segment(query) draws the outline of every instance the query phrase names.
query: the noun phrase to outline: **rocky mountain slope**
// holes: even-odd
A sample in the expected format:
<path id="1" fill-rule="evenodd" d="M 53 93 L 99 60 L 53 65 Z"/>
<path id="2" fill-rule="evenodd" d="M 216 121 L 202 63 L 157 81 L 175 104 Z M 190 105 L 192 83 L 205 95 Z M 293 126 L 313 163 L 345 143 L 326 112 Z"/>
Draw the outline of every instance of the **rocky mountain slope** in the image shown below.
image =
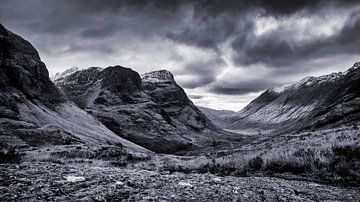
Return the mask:
<path id="1" fill-rule="evenodd" d="M 94 116 L 115 133 L 124 138 L 157 152 L 170 153 L 205 145 L 214 139 L 222 139 L 221 135 L 229 134 L 216 126 L 191 102 L 182 88 L 176 84 L 172 74 L 165 70 L 158 71 L 147 73 L 141 76 L 136 72 L 128 68 L 120 66 L 113 66 L 103 69 L 94 67 L 76 72 L 54 80 L 55 84 L 66 94 L 83 109 Z"/>
<path id="2" fill-rule="evenodd" d="M 1 147 L 12 146 L 33 146 L 59 144 L 84 143 L 93 144 L 112 144 L 126 146 L 129 148 L 140 151 L 146 151 L 145 149 L 117 136 L 87 113 L 66 99 L 56 86 L 49 79 L 48 72 L 45 65 L 41 60 L 36 50 L 30 43 L 19 36 L 9 31 L 0 24 L 0 137 Z"/>
<path id="3" fill-rule="evenodd" d="M 360 118 L 360 63 L 355 63 L 352 68 L 344 72 L 334 73 L 318 77 L 308 77 L 295 84 L 269 89 L 262 94 L 234 116 L 227 120 L 230 128 L 235 129 L 251 127 L 268 128 L 274 128 L 287 131 L 297 129 L 315 129 L 323 127 L 332 127 L 344 124 L 358 122 Z"/>

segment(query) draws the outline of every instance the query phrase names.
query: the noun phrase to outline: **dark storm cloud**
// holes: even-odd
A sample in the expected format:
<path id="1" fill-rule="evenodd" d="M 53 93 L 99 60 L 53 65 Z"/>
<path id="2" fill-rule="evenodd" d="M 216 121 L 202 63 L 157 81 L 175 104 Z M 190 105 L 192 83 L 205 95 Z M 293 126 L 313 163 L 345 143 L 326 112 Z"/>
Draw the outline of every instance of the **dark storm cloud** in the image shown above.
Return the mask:
<path id="1" fill-rule="evenodd" d="M 218 50 L 220 45 L 231 37 L 236 36 L 241 37 L 251 33 L 253 29 L 253 23 L 247 19 L 249 17 L 244 14 L 232 14 L 224 12 L 220 15 L 214 16 L 209 16 L 205 14 L 207 13 L 202 13 L 201 16 L 194 14 L 193 23 L 186 23 L 182 25 L 178 28 L 174 30 L 169 31 L 166 35 L 169 39 L 182 43 L 190 45 L 195 45 L 204 48 Z"/>
<path id="2" fill-rule="evenodd" d="M 271 68 L 290 68 L 296 73 L 307 71 L 309 67 L 301 67 L 301 63 L 311 60 L 336 54 L 354 54 L 358 53 L 359 49 L 358 43 L 360 39 L 356 35 L 360 30 L 357 26 L 358 16 L 352 16 L 340 32 L 328 37 L 319 38 L 308 41 L 295 41 L 290 36 L 295 34 L 280 28 L 272 31 L 261 36 L 254 36 L 254 21 L 256 18 L 255 14 L 262 16 L 274 16 L 276 20 L 286 19 L 294 15 L 299 15 L 299 17 L 305 17 L 313 15 L 317 12 L 320 16 L 332 11 L 335 16 L 338 8 L 350 8 L 356 4 L 356 1 L 324 1 L 320 0 L 312 1 L 260 1 L 198 1 L 193 4 L 194 12 L 192 22 L 180 25 L 178 29 L 172 30 L 165 36 L 177 42 L 196 46 L 207 49 L 219 50 L 219 46 L 230 38 L 236 39 L 232 42 L 233 56 L 233 61 L 237 66 L 246 67 L 257 63 L 261 63 Z M 198 84 L 205 84 L 210 83 L 210 79 L 204 78 Z M 197 86 L 195 82 L 187 87 L 193 88 Z M 244 92 L 241 86 L 238 92 Z M 236 92 L 236 90 L 227 90 L 229 91 Z M 329 10 L 329 8 L 334 8 L 334 10 Z"/>
<path id="3" fill-rule="evenodd" d="M 275 80 L 257 79 L 253 79 L 255 80 L 247 81 L 243 81 L 239 80 L 234 82 L 226 81 L 223 83 L 215 83 L 209 87 L 209 91 L 215 93 L 219 94 L 232 95 L 244 95 L 253 92 L 258 92 L 265 89 L 278 84 Z"/>
<path id="4" fill-rule="evenodd" d="M 284 14 L 289 14 L 305 8 L 312 8 L 318 6 L 323 2 L 327 3 L 331 1 L 317 0 L 305 0 L 299 1 L 277 0 L 256 0 L 250 1 L 228 0 L 198 0 L 196 1 L 190 0 L 124 0 L 120 1 L 116 0 L 77 0 L 67 2 L 72 3 L 87 12 L 92 11 L 98 12 L 99 11 L 112 11 L 117 12 L 119 9 L 124 7 L 134 9 L 137 11 L 151 6 L 163 10 L 173 11 L 183 4 L 192 4 L 196 10 L 198 16 L 205 12 L 208 16 L 212 16 L 220 14 L 224 12 L 239 12 L 257 8 L 263 8 L 266 13 L 283 15 Z M 353 1 L 345 1 L 341 3 L 351 2 Z"/>
<path id="5" fill-rule="evenodd" d="M 259 91 L 260 90 L 255 90 L 251 88 L 236 87 L 222 86 L 216 86 L 211 88 L 210 87 L 210 92 L 212 92 L 217 94 L 234 95 L 240 95 L 247 94 L 247 93 Z"/>
<path id="6" fill-rule="evenodd" d="M 187 64 L 181 72 L 179 72 L 179 75 L 186 75 L 195 77 L 190 80 L 182 82 L 182 86 L 186 88 L 190 88 L 191 89 L 204 86 L 212 83 L 216 81 L 216 78 L 225 66 L 225 62 L 221 59 L 217 58 L 213 59 L 210 59 L 205 61 L 201 61 L 193 63 Z"/>
<path id="7" fill-rule="evenodd" d="M 272 15 L 278 17 L 288 16 L 297 12 L 305 10 L 308 12 L 313 12 L 322 5 L 334 4 L 335 5 L 346 6 L 356 1 L 346 1 L 340 2 L 336 1 L 312 0 L 295 1 L 281 0 L 275 0 L 271 1 L 267 0 L 240 1 L 232 0 L 204 0 L 202 1 L 194 1 L 192 4 L 194 11 L 192 23 L 187 23 L 181 27 L 181 29 L 170 31 L 166 36 L 173 40 L 174 40 L 188 44 L 195 44 L 204 48 L 212 48 L 216 49 L 219 45 L 230 37 L 234 36 L 238 38 L 237 44 L 239 44 L 239 39 L 246 39 L 248 35 L 252 35 L 254 27 L 253 26 L 255 17 L 251 12 L 255 11 L 259 13 L 263 16 Z"/>
<path id="8" fill-rule="evenodd" d="M 204 96 L 198 95 L 191 95 L 190 93 L 189 98 L 195 100 L 193 99 L 197 100 L 195 99 L 200 99 L 204 98 Z"/>
<path id="9" fill-rule="evenodd" d="M 103 38 L 114 35 L 115 34 L 117 30 L 117 26 L 114 25 L 116 24 L 110 23 L 106 23 L 106 24 L 94 26 L 92 27 L 88 27 L 81 31 L 81 36 L 87 38 Z"/>
<path id="10" fill-rule="evenodd" d="M 25 2 L 21 1 L 7 0 L 2 2 L 2 7 L 12 11 L 4 11 L 0 12 L 0 18 L 17 18 L 23 14 L 27 18 L 18 24 L 33 29 L 39 32 L 48 32 L 55 35 L 80 29 L 81 37 L 100 38 L 113 35 L 122 30 L 127 29 L 131 32 L 144 36 L 153 34 L 166 37 L 177 42 L 194 45 L 204 48 L 210 48 L 217 49 L 219 45 L 230 37 L 238 38 L 233 45 L 234 49 L 241 53 L 236 55 L 235 61 L 242 64 L 252 63 L 263 56 L 287 58 L 291 61 L 293 57 L 302 56 L 307 54 L 306 48 L 295 52 L 291 48 L 299 49 L 288 42 L 280 39 L 283 38 L 275 34 L 259 39 L 259 43 L 253 44 L 245 44 L 241 41 L 253 33 L 253 19 L 246 14 L 257 9 L 265 15 L 290 15 L 302 10 L 313 10 L 324 4 L 337 4 L 346 5 L 354 1 L 334 1 L 312 0 L 293 1 L 283 0 L 258 0 L 248 1 L 226 0 L 201 0 L 197 1 L 183 0 L 155 0 L 151 1 L 139 0 L 126 0 L 122 1 L 112 0 L 84 0 L 46 1 L 34 0 Z M 183 15 L 190 8 L 194 11 L 189 22 L 181 23 Z M 114 15 L 121 15 L 130 17 L 129 21 L 119 23 Z M 34 12 L 28 7 L 34 7 L 39 12 Z M 180 8 L 186 5 L 191 7 L 182 10 Z M 272 52 L 279 52 L 278 56 Z"/>
<path id="11" fill-rule="evenodd" d="M 272 67 L 280 67 L 291 68 L 289 65 L 304 61 L 336 54 L 357 54 L 360 50 L 360 38 L 358 34 L 360 31 L 360 14 L 353 14 L 342 29 L 337 33 L 329 37 L 325 37 L 309 42 L 299 43 L 295 42 L 283 35 L 282 31 L 274 31 L 270 33 L 252 40 L 240 38 L 237 38 L 231 46 L 236 50 L 235 62 L 240 65 L 249 65 L 260 61 Z"/>
<path id="12" fill-rule="evenodd" d="M 314 0 L 291 1 L 287 0 L 254 0 L 250 1 L 230 0 L 151 0 L 65 0 L 61 1 L 49 0 L 30 0 L 26 1 L 12 0 L 2 0 L 0 7 L 0 21 L 22 34 L 33 37 L 39 50 L 45 50 L 55 55 L 62 52 L 73 54 L 89 52 L 96 52 L 96 56 L 106 58 L 110 55 L 116 57 L 135 47 L 141 47 L 145 50 L 153 47 L 146 44 L 147 42 L 158 43 L 165 41 L 173 42 L 174 49 L 180 45 L 195 47 L 204 51 L 215 52 L 207 58 L 196 58 L 188 62 L 186 57 L 176 56 L 177 69 L 173 69 L 176 76 L 191 78 L 180 81 L 182 86 L 190 89 L 207 86 L 212 93 L 227 94 L 244 94 L 265 89 L 273 85 L 282 84 L 271 79 L 280 73 L 275 69 L 287 69 L 280 72 L 283 76 L 287 76 L 308 70 L 303 62 L 319 58 L 339 54 L 358 54 L 360 50 L 360 15 L 356 13 L 349 17 L 342 28 L 337 32 L 329 36 L 305 40 L 293 40 L 297 30 L 290 31 L 280 27 L 258 36 L 254 34 L 256 28 L 255 21 L 260 17 L 272 17 L 276 20 L 286 20 L 293 16 L 303 17 L 329 14 L 338 15 L 337 10 L 342 8 L 349 9 L 356 5 L 358 1 Z M 232 54 L 230 59 L 236 68 L 251 68 L 257 64 L 261 64 L 272 71 L 266 77 L 237 81 L 223 81 L 217 77 L 229 64 L 223 60 L 223 44 L 229 41 Z M 156 47 L 151 51 L 153 58 L 159 58 L 167 52 L 173 51 Z M 146 60 L 143 65 L 148 65 Z"/>

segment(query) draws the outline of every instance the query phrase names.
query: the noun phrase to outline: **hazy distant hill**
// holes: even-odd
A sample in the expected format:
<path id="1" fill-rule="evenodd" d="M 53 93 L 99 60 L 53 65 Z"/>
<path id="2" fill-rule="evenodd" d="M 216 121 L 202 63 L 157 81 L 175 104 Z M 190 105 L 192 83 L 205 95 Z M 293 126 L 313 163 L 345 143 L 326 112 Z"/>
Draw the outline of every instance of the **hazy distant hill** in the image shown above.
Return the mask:
<path id="1" fill-rule="evenodd" d="M 218 110 L 205 107 L 198 106 L 199 109 L 212 121 L 217 125 L 223 128 L 226 128 L 227 123 L 226 120 L 227 119 L 231 117 L 237 113 L 235 111 L 227 110 Z"/>

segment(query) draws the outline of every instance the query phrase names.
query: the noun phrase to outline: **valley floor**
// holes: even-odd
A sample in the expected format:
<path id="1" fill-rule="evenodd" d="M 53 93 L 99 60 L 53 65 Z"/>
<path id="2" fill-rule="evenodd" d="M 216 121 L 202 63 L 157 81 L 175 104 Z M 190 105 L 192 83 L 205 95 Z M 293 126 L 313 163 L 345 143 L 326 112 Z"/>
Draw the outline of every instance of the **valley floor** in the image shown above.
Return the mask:
<path id="1" fill-rule="evenodd" d="M 159 201 L 276 201 L 325 201 L 329 200 L 350 201 L 357 201 L 360 197 L 360 191 L 352 188 L 343 188 L 324 185 L 308 182 L 287 180 L 265 177 L 221 177 L 209 174 L 189 174 L 152 171 L 101 166 L 99 167 L 82 164 L 72 164 L 66 165 L 47 162 L 24 162 L 20 164 L 0 164 L 0 191 L 1 201 L 36 201 L 40 200 L 47 201 Z"/>
<path id="2" fill-rule="evenodd" d="M 0 201 L 360 201 L 360 190 L 359 186 L 360 178 L 360 134 L 358 128 L 345 128 L 271 136 L 250 136 L 249 143 L 242 145 L 234 145 L 233 149 L 222 145 L 209 148 L 199 151 L 194 151 L 194 155 L 181 156 L 149 153 L 128 153 L 122 147 L 107 145 L 59 145 L 25 148 L 16 152 L 0 153 L 0 161 L 7 164 L 0 164 Z"/>

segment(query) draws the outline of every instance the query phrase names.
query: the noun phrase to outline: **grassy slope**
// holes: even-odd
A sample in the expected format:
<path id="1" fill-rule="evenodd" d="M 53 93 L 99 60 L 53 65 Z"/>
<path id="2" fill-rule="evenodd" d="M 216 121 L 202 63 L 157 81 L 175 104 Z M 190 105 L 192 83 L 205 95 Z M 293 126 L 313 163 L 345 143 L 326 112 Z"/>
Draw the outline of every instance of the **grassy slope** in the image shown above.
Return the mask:
<path id="1" fill-rule="evenodd" d="M 360 182 L 360 134 L 357 127 L 345 127 L 341 128 L 296 134 L 283 135 L 272 137 L 260 137 L 252 142 L 237 149 L 208 150 L 207 154 L 191 157 L 165 157 L 159 158 L 153 163 L 159 167 L 172 172 L 178 171 L 188 173 L 196 172 L 201 173 L 209 172 L 214 174 L 223 175 L 246 176 L 273 176 L 326 183 L 351 186 L 359 186 Z"/>

